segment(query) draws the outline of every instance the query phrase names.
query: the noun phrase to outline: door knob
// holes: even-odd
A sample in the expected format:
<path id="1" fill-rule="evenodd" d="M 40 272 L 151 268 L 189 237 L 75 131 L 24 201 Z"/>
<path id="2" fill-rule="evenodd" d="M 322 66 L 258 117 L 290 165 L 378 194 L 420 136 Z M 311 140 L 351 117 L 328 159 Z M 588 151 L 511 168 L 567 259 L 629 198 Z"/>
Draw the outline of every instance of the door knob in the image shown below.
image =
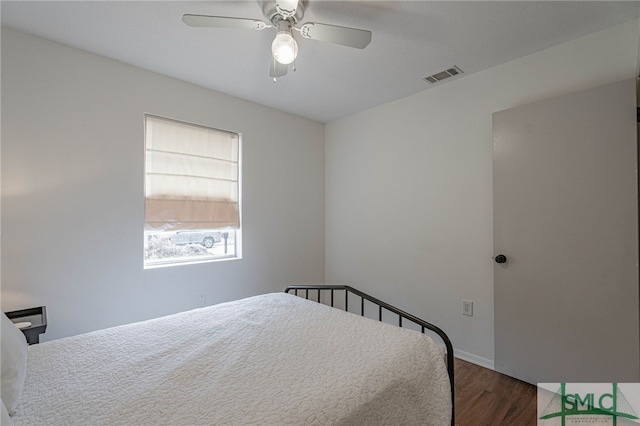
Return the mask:
<path id="1" fill-rule="evenodd" d="M 506 256 L 501 254 L 500 254 L 496 256 L 495 257 L 495 262 L 501 264 L 501 263 L 505 263 L 507 260 Z"/>

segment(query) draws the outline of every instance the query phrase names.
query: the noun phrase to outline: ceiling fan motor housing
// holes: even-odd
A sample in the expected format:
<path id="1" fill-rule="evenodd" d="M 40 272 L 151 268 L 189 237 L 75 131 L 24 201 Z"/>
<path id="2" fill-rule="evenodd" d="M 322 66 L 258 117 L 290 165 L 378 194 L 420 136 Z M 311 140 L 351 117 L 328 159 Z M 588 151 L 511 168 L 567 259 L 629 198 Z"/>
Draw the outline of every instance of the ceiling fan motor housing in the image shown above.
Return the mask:
<path id="1" fill-rule="evenodd" d="M 293 25 L 300 21 L 302 19 L 307 1 L 305 0 L 299 0 L 297 6 L 295 15 L 285 18 L 278 12 L 277 8 L 277 4 L 276 0 L 262 0 L 262 11 L 265 17 L 278 29 L 280 21 L 286 21 Z"/>

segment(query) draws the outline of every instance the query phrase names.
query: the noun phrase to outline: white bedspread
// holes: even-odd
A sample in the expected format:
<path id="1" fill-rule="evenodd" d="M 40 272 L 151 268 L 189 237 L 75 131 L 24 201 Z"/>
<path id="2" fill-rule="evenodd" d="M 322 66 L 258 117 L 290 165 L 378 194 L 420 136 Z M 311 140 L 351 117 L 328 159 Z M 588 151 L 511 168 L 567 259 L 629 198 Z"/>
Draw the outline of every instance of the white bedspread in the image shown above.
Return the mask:
<path id="1" fill-rule="evenodd" d="M 30 346 L 25 387 L 17 413 L 13 418 L 15 425 L 350 425 L 449 425 L 451 408 L 449 383 L 441 348 L 429 338 L 416 332 L 377 322 L 283 293 L 275 293 L 218 305 L 151 320 Z"/>

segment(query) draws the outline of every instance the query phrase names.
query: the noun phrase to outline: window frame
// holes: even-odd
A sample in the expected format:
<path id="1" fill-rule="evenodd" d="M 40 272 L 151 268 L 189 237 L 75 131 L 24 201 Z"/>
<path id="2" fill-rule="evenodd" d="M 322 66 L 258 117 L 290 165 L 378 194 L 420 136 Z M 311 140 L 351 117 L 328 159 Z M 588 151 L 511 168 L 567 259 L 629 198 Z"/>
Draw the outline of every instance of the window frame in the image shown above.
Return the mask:
<path id="1" fill-rule="evenodd" d="M 234 233 L 233 241 L 234 253 L 222 255 L 207 255 L 178 258 L 174 257 L 160 260 L 149 261 L 143 257 L 143 269 L 151 269 L 175 266 L 189 265 L 242 259 L 242 235 L 243 207 L 242 209 L 243 187 L 243 137 L 242 133 L 219 128 L 183 120 L 180 120 L 150 113 L 143 113 L 143 120 L 143 199 L 145 206 L 144 210 L 146 213 L 146 204 L 147 194 L 146 188 L 147 180 L 147 117 L 154 117 L 163 120 L 176 122 L 182 125 L 194 126 L 233 134 L 237 135 L 238 141 L 237 173 L 238 209 L 238 216 L 239 224 L 238 228 L 219 228 L 214 230 L 221 233 L 225 232 Z M 147 240 L 149 234 L 157 233 L 162 235 L 163 231 L 146 230 L 146 214 L 144 214 L 143 237 L 143 252 L 147 245 Z M 192 231 L 211 231 L 211 229 L 196 229 Z M 181 232 L 179 231 L 170 231 L 166 233 Z"/>

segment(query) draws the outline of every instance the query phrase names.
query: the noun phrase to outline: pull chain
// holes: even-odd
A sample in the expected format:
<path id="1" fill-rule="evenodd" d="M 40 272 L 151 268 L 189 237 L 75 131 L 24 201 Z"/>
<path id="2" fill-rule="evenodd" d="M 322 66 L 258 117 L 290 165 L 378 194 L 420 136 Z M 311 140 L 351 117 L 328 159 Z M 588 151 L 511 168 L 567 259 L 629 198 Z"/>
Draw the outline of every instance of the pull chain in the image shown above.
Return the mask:
<path id="1" fill-rule="evenodd" d="M 275 57 L 272 56 L 273 62 L 273 67 L 274 73 L 275 75 L 276 65 L 276 61 Z M 276 83 L 276 79 L 277 80 L 275 76 L 273 78 L 273 83 Z"/>

